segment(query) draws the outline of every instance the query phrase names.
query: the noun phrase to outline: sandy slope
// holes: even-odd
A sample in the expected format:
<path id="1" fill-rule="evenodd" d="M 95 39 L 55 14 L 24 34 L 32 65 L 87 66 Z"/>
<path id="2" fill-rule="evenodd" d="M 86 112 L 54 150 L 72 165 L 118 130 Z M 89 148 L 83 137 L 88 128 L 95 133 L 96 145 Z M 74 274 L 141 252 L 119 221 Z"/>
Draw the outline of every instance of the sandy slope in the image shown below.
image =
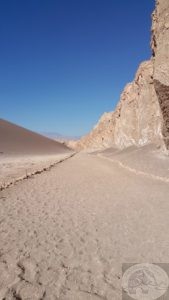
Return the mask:
<path id="1" fill-rule="evenodd" d="M 115 148 L 110 148 L 103 151 L 98 151 L 94 153 L 101 157 L 105 157 L 107 159 L 111 162 L 116 162 L 120 166 L 133 172 L 133 173 L 146 175 L 163 181 L 169 182 L 169 157 L 163 153 L 153 144 L 151 144 L 141 147 L 132 146 L 122 150 Z"/>
<path id="2" fill-rule="evenodd" d="M 131 173 L 104 159 L 87 154 L 79 154 L 46 172 L 27 180 L 0 193 L 0 299 L 12 300 L 16 299 L 29 300 L 45 299 L 52 300 L 78 300 L 121 299 L 121 262 L 169 262 L 169 241 L 168 236 L 169 220 L 168 216 L 169 206 L 168 196 L 169 190 L 169 184 Z"/>
<path id="3" fill-rule="evenodd" d="M 61 143 L 55 141 L 36 133 L 19 126 L 9 122 L 2 119 L 0 119 L 0 155 L 7 155 L 5 154 L 16 155 L 31 154 L 35 155 L 54 154 L 63 152 L 68 151 L 67 147 Z"/>

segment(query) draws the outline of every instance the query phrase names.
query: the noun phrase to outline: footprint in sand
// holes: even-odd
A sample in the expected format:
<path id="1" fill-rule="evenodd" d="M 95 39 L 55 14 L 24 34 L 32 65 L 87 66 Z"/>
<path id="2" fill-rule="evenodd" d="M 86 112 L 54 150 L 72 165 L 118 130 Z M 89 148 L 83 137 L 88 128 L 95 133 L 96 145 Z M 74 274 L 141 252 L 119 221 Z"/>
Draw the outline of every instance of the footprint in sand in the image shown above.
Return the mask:
<path id="1" fill-rule="evenodd" d="M 0 262 L 0 299 L 3 299 L 5 296 L 9 288 L 10 288 L 20 280 L 18 276 L 13 269 L 8 267 L 7 263 L 3 262 Z"/>
<path id="2" fill-rule="evenodd" d="M 28 283 L 23 281 L 18 284 L 15 291 L 15 299 L 30 300 L 40 300 L 44 298 L 45 292 L 45 291 L 43 287 L 37 284 L 31 285 L 33 284 Z"/>
<path id="3" fill-rule="evenodd" d="M 27 258 L 28 259 L 24 259 L 18 263 L 18 267 L 22 270 L 22 272 L 20 276 L 20 278 L 21 278 L 30 283 L 32 283 L 36 281 L 37 281 L 38 277 L 37 279 L 39 272 L 38 265 L 36 263 L 33 259 Z"/>

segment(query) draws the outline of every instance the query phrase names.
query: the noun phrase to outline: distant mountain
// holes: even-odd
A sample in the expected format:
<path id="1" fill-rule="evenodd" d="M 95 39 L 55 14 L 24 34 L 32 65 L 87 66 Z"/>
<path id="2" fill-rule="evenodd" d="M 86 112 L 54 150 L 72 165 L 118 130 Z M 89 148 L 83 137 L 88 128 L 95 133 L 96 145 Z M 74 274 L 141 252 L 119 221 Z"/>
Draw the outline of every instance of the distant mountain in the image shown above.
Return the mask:
<path id="1" fill-rule="evenodd" d="M 57 141 L 66 142 L 71 140 L 75 140 L 75 141 L 80 139 L 82 137 L 78 136 L 65 136 L 56 132 L 41 132 L 39 133 L 46 137 L 53 139 Z"/>

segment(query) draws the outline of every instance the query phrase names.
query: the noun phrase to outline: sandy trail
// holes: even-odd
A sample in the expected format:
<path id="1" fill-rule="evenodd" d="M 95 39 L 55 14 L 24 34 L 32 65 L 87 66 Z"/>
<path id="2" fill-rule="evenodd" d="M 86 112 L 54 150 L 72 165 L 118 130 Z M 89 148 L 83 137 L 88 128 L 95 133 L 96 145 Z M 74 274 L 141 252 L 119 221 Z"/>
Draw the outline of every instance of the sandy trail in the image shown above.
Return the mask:
<path id="1" fill-rule="evenodd" d="M 121 299 L 121 273 L 122 263 L 131 262 L 169 262 L 169 241 L 168 237 L 169 219 L 168 215 L 169 207 L 168 195 L 169 191 L 169 184 L 131 173 L 99 157 L 86 154 L 79 154 L 58 165 L 49 171 L 22 182 L 0 193 L 0 299 L 12 300 L 16 299 L 31 300 L 43 299 L 47 300 L 78 300 Z"/>
<path id="2" fill-rule="evenodd" d="M 17 182 L 29 177 L 37 173 L 41 173 L 46 170 L 50 169 L 50 168 L 74 155 L 74 153 L 70 151 L 68 152 L 52 155 L 16 155 L 12 156 L 4 155 L 0 157 L 0 190 L 2 190 L 16 183 Z"/>

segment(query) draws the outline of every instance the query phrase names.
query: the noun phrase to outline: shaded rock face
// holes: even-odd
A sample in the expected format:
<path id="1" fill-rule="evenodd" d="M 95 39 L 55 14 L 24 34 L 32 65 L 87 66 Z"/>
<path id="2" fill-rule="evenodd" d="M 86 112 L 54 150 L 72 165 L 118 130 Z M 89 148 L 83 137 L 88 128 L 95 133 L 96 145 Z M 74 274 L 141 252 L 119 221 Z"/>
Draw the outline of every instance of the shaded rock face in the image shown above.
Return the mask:
<path id="1" fill-rule="evenodd" d="M 114 112 L 106 113 L 102 116 L 98 123 L 90 133 L 74 144 L 74 147 L 79 150 L 86 149 L 97 149 L 115 146 L 119 148 L 124 148 L 133 145 L 141 146 L 152 142 L 157 144 L 168 150 L 169 150 L 169 0 L 158 0 L 156 3 L 156 8 L 152 16 L 153 23 L 152 26 L 152 36 L 151 40 L 152 54 L 152 58 L 148 61 L 142 63 L 139 67 L 133 82 L 128 84 L 125 88 L 120 98 L 120 100 Z"/>
<path id="2" fill-rule="evenodd" d="M 155 11 L 153 14 L 152 37 L 152 44 L 151 42 L 153 52 L 154 60 L 153 58 L 154 66 L 154 72 L 153 76 L 154 80 L 154 85 L 158 99 L 162 115 L 162 134 L 164 142 L 166 148 L 169 149 L 169 0 L 158 0 Z"/>

